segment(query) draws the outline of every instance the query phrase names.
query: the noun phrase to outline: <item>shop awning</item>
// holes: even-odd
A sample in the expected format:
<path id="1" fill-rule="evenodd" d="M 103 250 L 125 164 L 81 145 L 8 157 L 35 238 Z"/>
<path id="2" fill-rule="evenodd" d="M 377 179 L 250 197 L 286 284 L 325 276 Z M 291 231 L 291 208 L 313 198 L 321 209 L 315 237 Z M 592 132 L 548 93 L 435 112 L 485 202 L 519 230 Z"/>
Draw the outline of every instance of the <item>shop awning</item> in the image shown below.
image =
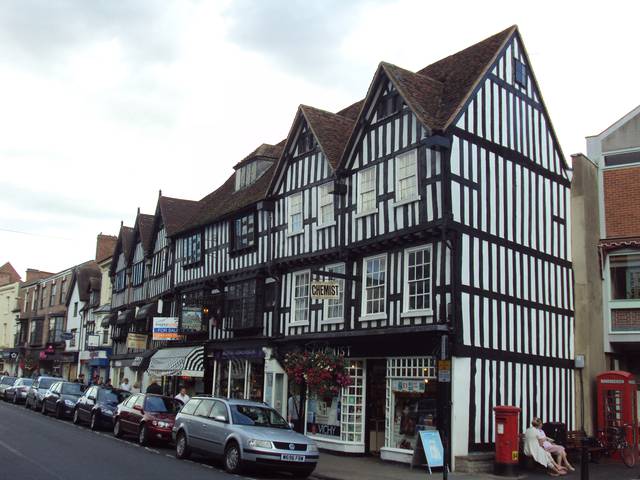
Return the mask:
<path id="1" fill-rule="evenodd" d="M 199 346 L 195 347 L 169 348 L 158 350 L 151 358 L 147 372 L 152 375 L 159 376 L 179 376 L 204 377 L 204 346 Z"/>
<path id="2" fill-rule="evenodd" d="M 146 304 L 139 308 L 135 316 L 136 321 L 137 320 L 143 320 L 151 316 L 156 314 L 156 302 Z"/>
<path id="3" fill-rule="evenodd" d="M 140 354 L 134 358 L 130 365 L 132 369 L 143 371 L 146 370 L 150 363 L 150 359 L 156 352 L 155 348 L 151 350 L 148 350 Z"/>
<path id="4" fill-rule="evenodd" d="M 119 325 L 125 325 L 132 322 L 134 317 L 134 309 L 128 309 L 123 311 L 118 314 L 116 324 Z"/>
<path id="5" fill-rule="evenodd" d="M 111 325 L 114 325 L 115 323 L 116 318 L 116 314 L 111 314 L 104 317 L 103 318 L 101 322 L 101 327 L 103 328 L 107 328 Z"/>

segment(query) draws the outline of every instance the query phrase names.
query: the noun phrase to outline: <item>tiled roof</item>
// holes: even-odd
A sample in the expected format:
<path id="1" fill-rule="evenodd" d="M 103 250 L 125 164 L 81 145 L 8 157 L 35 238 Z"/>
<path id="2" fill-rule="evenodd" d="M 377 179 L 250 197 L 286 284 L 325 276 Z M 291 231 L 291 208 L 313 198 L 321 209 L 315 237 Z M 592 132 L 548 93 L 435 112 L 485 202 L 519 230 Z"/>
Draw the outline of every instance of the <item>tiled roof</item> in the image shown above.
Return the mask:
<path id="1" fill-rule="evenodd" d="M 164 196 L 159 196 L 159 207 L 165 229 L 167 235 L 170 236 L 177 232 L 182 225 L 196 212 L 199 206 L 199 202 L 195 201 L 175 198 Z"/>
<path id="2" fill-rule="evenodd" d="M 329 112 L 309 106 L 301 105 L 300 110 L 314 135 L 332 168 L 335 169 L 339 163 L 343 153 L 344 148 L 352 130 L 355 122 L 351 119 Z"/>
<path id="3" fill-rule="evenodd" d="M 90 289 L 91 283 L 97 281 L 99 287 L 101 276 L 101 272 L 99 267 L 95 261 L 90 261 L 76 268 L 76 280 L 78 285 L 79 297 L 80 301 L 87 302 L 89 299 Z"/>
<path id="4" fill-rule="evenodd" d="M 281 156 L 284 145 L 286 140 L 282 140 L 281 142 L 276 145 L 273 145 L 264 143 L 257 148 L 234 166 L 235 170 L 236 169 L 256 158 L 265 158 L 269 159 L 276 160 Z"/>
<path id="5" fill-rule="evenodd" d="M 136 224 L 133 230 L 137 229 L 139 233 L 140 240 L 143 246 L 145 253 L 149 253 L 153 248 L 153 233 L 154 215 L 144 214 L 141 213 L 137 215 Z"/>
<path id="6" fill-rule="evenodd" d="M 18 282 L 22 279 L 20 276 L 11 264 L 10 262 L 6 262 L 4 265 L 0 266 L 0 273 L 9 280 L 5 283 L 8 284 Z"/>

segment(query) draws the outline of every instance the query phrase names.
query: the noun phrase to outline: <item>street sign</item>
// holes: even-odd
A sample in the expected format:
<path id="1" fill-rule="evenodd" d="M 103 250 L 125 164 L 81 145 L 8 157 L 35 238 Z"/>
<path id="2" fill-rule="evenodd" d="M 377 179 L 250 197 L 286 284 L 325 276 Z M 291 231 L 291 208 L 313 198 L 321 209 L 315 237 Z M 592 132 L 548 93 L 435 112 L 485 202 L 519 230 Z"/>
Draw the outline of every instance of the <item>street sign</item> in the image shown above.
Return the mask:
<path id="1" fill-rule="evenodd" d="M 336 281 L 311 281 L 311 299 L 316 300 L 339 299 L 339 283 Z"/>
<path id="2" fill-rule="evenodd" d="M 71 332 L 64 332 L 61 334 L 61 338 L 64 340 L 72 340 L 75 336 L 75 334 Z"/>
<path id="3" fill-rule="evenodd" d="M 438 382 L 449 383 L 451 382 L 451 360 L 438 360 Z"/>

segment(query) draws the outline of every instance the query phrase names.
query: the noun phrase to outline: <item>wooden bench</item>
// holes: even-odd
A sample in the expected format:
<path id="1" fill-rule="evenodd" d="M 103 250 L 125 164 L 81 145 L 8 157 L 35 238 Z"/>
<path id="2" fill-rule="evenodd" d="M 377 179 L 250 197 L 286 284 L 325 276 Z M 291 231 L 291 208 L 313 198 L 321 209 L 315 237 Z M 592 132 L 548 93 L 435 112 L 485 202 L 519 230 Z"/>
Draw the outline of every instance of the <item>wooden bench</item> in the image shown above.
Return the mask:
<path id="1" fill-rule="evenodd" d="M 567 431 L 567 441 L 565 447 L 568 456 L 572 459 L 580 459 L 584 439 L 589 438 L 583 430 Z M 589 461 L 597 462 L 606 450 L 601 445 L 591 445 L 587 447 L 589 457 Z"/>

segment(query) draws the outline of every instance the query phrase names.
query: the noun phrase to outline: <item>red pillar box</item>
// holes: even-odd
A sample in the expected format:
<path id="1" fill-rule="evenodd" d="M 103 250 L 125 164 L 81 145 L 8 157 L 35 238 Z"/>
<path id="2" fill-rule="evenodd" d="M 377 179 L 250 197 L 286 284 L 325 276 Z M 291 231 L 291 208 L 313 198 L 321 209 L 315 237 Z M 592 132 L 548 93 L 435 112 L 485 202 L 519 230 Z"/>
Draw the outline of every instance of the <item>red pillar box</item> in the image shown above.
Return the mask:
<path id="1" fill-rule="evenodd" d="M 495 475 L 510 476 L 516 475 L 519 458 L 519 420 L 520 408 L 511 406 L 494 406 L 495 418 L 495 452 L 494 471 Z"/>

